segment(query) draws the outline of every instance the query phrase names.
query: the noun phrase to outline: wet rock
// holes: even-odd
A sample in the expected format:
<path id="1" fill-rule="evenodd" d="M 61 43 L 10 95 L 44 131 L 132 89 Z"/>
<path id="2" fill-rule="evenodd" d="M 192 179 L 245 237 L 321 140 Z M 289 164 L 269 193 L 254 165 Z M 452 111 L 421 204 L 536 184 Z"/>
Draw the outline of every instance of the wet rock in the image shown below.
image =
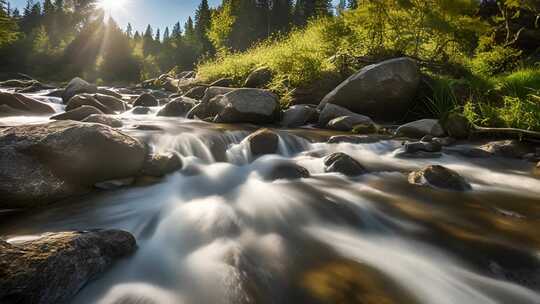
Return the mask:
<path id="1" fill-rule="evenodd" d="M 263 155 L 269 154 L 273 154 L 277 153 L 279 145 L 279 136 L 274 132 L 268 129 L 261 129 L 249 135 L 246 139 L 249 143 L 250 150 L 253 156 L 256 157 Z"/>
<path id="2" fill-rule="evenodd" d="M 397 129 L 396 134 L 398 136 L 402 136 L 414 138 L 420 138 L 426 135 L 437 137 L 441 137 L 445 135 L 444 131 L 438 120 L 434 119 L 424 119 L 412 122 L 411 122 L 401 126 Z"/>
<path id="3" fill-rule="evenodd" d="M 360 163 L 348 155 L 347 154 L 338 152 L 339 153 L 334 153 L 324 158 L 324 168 L 325 172 L 330 173 L 339 173 L 343 174 L 347 176 L 357 176 L 366 173 L 367 171 Z"/>
<path id="4" fill-rule="evenodd" d="M 117 230 L 98 230 L 100 231 L 72 232 L 61 232 L 44 234 L 33 240 L 13 244 L 0 240 L 0 303 L 37 303 L 46 304 L 67 303 L 90 281 L 111 267 L 115 261 L 134 252 L 136 248 L 136 240 L 130 233 Z"/>
<path id="5" fill-rule="evenodd" d="M 98 93 L 93 95 L 94 98 L 111 110 L 118 113 L 122 113 L 128 110 L 128 105 L 122 100 L 113 96 L 101 94 Z"/>
<path id="6" fill-rule="evenodd" d="M 148 93 L 145 93 L 141 95 L 134 101 L 133 106 L 135 107 L 139 106 L 146 107 L 154 107 L 159 105 L 159 103 L 157 99 L 153 95 Z"/>
<path id="7" fill-rule="evenodd" d="M 112 90 L 104 88 L 98 88 L 97 93 L 97 94 L 109 96 L 119 99 L 122 99 L 122 95 Z"/>
<path id="8" fill-rule="evenodd" d="M 142 106 L 136 106 L 131 110 L 132 114 L 137 115 L 145 115 L 149 113 L 150 112 L 150 108 Z"/>
<path id="9" fill-rule="evenodd" d="M 222 87 L 208 87 L 205 91 L 205 93 L 201 101 L 202 103 L 208 102 L 214 98 L 221 95 L 225 95 L 226 94 L 234 91 L 238 89 L 234 88 Z"/>
<path id="10" fill-rule="evenodd" d="M 330 121 L 336 118 L 347 116 L 353 117 L 359 121 L 371 121 L 369 117 L 352 112 L 345 108 L 332 104 L 327 104 L 323 109 L 320 114 L 319 119 L 319 125 L 323 127 L 327 126 Z"/>
<path id="11" fill-rule="evenodd" d="M 78 94 L 87 93 L 88 93 L 92 94 L 97 93 L 97 87 L 93 84 L 91 84 L 80 78 L 76 77 L 71 80 L 68 84 L 64 90 L 62 97 L 64 104 L 67 104 L 71 98 Z"/>
<path id="12" fill-rule="evenodd" d="M 161 127 L 157 125 L 143 124 L 140 124 L 132 126 L 133 129 L 144 131 L 161 131 L 165 130 Z"/>
<path id="13" fill-rule="evenodd" d="M 410 173 L 408 179 L 409 183 L 422 186 L 431 186 L 436 188 L 447 189 L 445 190 L 464 191 L 471 190 L 471 185 L 461 176 L 456 172 L 452 170 L 442 166 L 438 165 L 431 165 L 421 170 Z"/>
<path id="14" fill-rule="evenodd" d="M 486 158 L 491 157 L 494 155 L 493 154 L 483 149 L 479 148 L 473 148 L 459 148 L 451 151 L 457 153 L 463 156 L 473 158 Z"/>
<path id="15" fill-rule="evenodd" d="M 157 116 L 176 117 L 182 117 L 186 116 L 189 111 L 197 104 L 196 100 L 186 97 L 180 97 L 173 100 L 164 106 L 157 114 Z"/>
<path id="16" fill-rule="evenodd" d="M 64 94 L 64 89 L 58 89 L 54 90 L 43 96 L 51 97 L 62 98 L 63 92 Z"/>
<path id="17" fill-rule="evenodd" d="M 55 113 L 54 109 L 50 106 L 37 100 L 27 97 L 21 94 L 13 94 L 4 92 L 0 92 L 0 105 L 8 107 L 15 110 L 15 112 L 20 113 L 36 115 L 44 115 L 51 114 Z"/>
<path id="18" fill-rule="evenodd" d="M 318 114 L 317 110 L 313 107 L 305 105 L 295 105 L 284 111 L 281 123 L 284 127 L 292 128 L 297 127 L 303 126 L 310 123 L 314 123 L 318 121 Z"/>
<path id="19" fill-rule="evenodd" d="M 34 81 L 32 84 L 26 87 L 17 90 L 18 93 L 33 93 L 38 92 L 44 90 L 52 89 L 55 87 L 47 85 L 40 83 L 42 82 Z"/>
<path id="20" fill-rule="evenodd" d="M 406 142 L 404 145 L 404 152 L 406 153 L 427 152 L 441 152 L 443 147 L 439 144 L 433 141 L 429 142 L 423 141 L 419 141 L 417 142 Z"/>
<path id="21" fill-rule="evenodd" d="M 51 117 L 50 119 L 53 120 L 66 120 L 81 121 L 94 114 L 103 115 L 104 113 L 98 109 L 92 106 L 88 106 L 84 105 L 84 106 L 79 107 L 64 113 L 59 114 Z"/>
<path id="22" fill-rule="evenodd" d="M 526 143 L 521 141 L 515 140 L 505 140 L 499 141 L 491 142 L 487 144 L 480 147 L 482 149 L 495 156 L 505 157 L 510 158 L 523 158 L 524 155 L 533 151 L 532 147 Z"/>
<path id="23" fill-rule="evenodd" d="M 265 67 L 261 67 L 251 72 L 248 76 L 245 82 L 243 87 L 248 88 L 263 88 L 269 84 L 272 80 L 273 76 L 271 71 L 269 68 Z"/>
<path id="24" fill-rule="evenodd" d="M 118 179 L 103 182 L 97 183 L 93 186 L 97 189 L 104 190 L 114 190 L 125 187 L 130 186 L 134 184 L 136 180 L 135 178 L 131 177 L 132 178 Z"/>
<path id="25" fill-rule="evenodd" d="M 540 160 L 536 165 L 534 169 L 534 173 L 535 175 L 540 177 Z"/>
<path id="26" fill-rule="evenodd" d="M 454 138 L 459 139 L 467 139 L 469 136 L 473 127 L 471 123 L 462 115 L 454 113 L 450 113 L 447 117 L 442 119 L 441 122 L 443 128 L 448 135 Z"/>
<path id="27" fill-rule="evenodd" d="M 46 124 L 27 125 L 8 128 L 0 131 L 0 197 L 2 197 L 0 208 L 25 208 L 42 206 L 70 196 L 88 192 L 94 184 L 104 181 L 135 176 L 139 173 L 145 160 L 146 152 L 144 145 L 134 138 L 102 124 L 94 124 L 71 121 L 58 121 Z"/>
<path id="28" fill-rule="evenodd" d="M 455 143 L 456 141 L 456 139 L 451 137 L 433 137 L 431 141 L 436 143 L 442 146 L 449 146 Z"/>
<path id="29" fill-rule="evenodd" d="M 232 87 L 234 82 L 233 81 L 231 78 L 222 78 L 218 80 L 217 80 L 209 85 L 211 86 L 220 87 Z"/>
<path id="30" fill-rule="evenodd" d="M 319 108 L 323 108 L 328 104 L 335 104 L 346 108 L 354 112 L 369 116 L 376 119 L 387 121 L 393 121 L 402 118 L 407 111 L 411 106 L 420 82 L 420 72 L 415 60 L 408 58 L 397 58 L 365 67 L 347 79 L 331 92 L 323 98 Z"/>
<path id="31" fill-rule="evenodd" d="M 184 94 L 184 97 L 192 98 L 193 99 L 200 100 L 203 98 L 208 87 L 209 86 L 205 86 L 201 85 L 200 86 L 196 86 L 192 88 Z"/>
<path id="32" fill-rule="evenodd" d="M 328 122 L 327 127 L 328 129 L 340 131 L 351 131 L 358 126 L 364 126 L 370 129 L 373 129 L 373 121 L 369 117 L 358 114 L 353 115 L 355 116 L 343 116 L 335 118 Z"/>
<path id="33" fill-rule="evenodd" d="M 110 116 L 101 114 L 93 114 L 89 116 L 82 120 L 82 122 L 93 123 L 98 123 L 109 126 L 115 128 L 119 128 L 123 126 L 123 125 L 122 121 Z"/>
<path id="34" fill-rule="evenodd" d="M 23 88 L 31 86 L 38 81 L 32 80 L 12 79 L 10 80 L 8 80 L 0 82 L 0 86 L 2 87 L 19 88 Z"/>
<path id="35" fill-rule="evenodd" d="M 272 181 L 280 179 L 286 179 L 291 180 L 296 179 L 307 178 L 311 177 L 309 171 L 305 168 L 297 164 L 289 162 L 285 162 L 277 165 L 272 168 L 269 172 L 265 174 L 264 179 L 267 180 Z"/>
<path id="36" fill-rule="evenodd" d="M 224 95 L 218 103 L 221 108 L 214 121 L 220 123 L 253 123 L 258 124 L 271 123 L 278 120 L 280 112 L 278 96 L 266 90 L 256 89 L 238 89 Z"/>
<path id="37" fill-rule="evenodd" d="M 156 177 L 161 177 L 174 172 L 181 169 L 183 165 L 182 159 L 175 153 L 166 153 L 162 154 L 157 154 L 151 155 L 149 159 L 145 163 L 141 171 L 141 175 Z"/>
<path id="38" fill-rule="evenodd" d="M 357 135 L 335 135 L 337 136 L 332 136 L 327 142 L 327 143 L 332 144 L 347 143 L 356 144 L 367 144 L 376 143 L 380 141 L 379 137 L 375 136 L 365 135 L 355 136 Z"/>
<path id="39" fill-rule="evenodd" d="M 87 94 L 80 94 L 71 98 L 67 104 L 66 109 L 65 107 L 66 112 L 71 111 L 80 107 L 85 106 L 90 106 L 98 109 L 102 112 L 106 114 L 114 114 L 114 111 L 108 107 L 97 100 L 93 95 Z"/>

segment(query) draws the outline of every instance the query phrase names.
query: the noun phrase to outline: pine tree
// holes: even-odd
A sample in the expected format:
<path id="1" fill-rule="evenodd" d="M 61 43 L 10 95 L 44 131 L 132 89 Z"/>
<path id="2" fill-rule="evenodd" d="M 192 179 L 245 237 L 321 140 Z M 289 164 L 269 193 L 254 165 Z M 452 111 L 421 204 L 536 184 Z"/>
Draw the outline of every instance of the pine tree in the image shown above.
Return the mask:
<path id="1" fill-rule="evenodd" d="M 182 35 L 182 29 L 180 23 L 181 22 L 177 22 L 174 26 L 171 34 L 171 38 L 175 40 L 177 40 L 181 39 Z"/>
<path id="2" fill-rule="evenodd" d="M 153 53 L 154 49 L 154 40 L 152 26 L 148 25 L 145 32 L 143 36 L 143 54 L 145 57 Z"/>
<path id="3" fill-rule="evenodd" d="M 336 9 L 337 16 L 338 15 L 342 15 L 345 10 L 347 7 L 347 5 L 346 0 L 340 0 Z"/>
<path id="4" fill-rule="evenodd" d="M 355 9 L 358 8 L 358 0 L 348 0 L 347 8 L 351 9 Z"/>
<path id="5" fill-rule="evenodd" d="M 187 40 L 194 41 L 195 37 L 196 37 L 195 32 L 194 25 L 193 21 L 191 17 L 188 17 L 188 19 L 185 24 L 184 29 L 184 35 Z"/>
<path id="6" fill-rule="evenodd" d="M 168 43 L 170 39 L 170 34 L 169 27 L 166 27 L 163 35 L 163 39 L 164 43 Z"/>
<path id="7" fill-rule="evenodd" d="M 126 30 L 126 33 L 127 37 L 131 39 L 133 36 L 133 29 L 131 23 L 128 23 Z"/>
<path id="8" fill-rule="evenodd" d="M 122 80 L 135 81 L 139 79 L 140 67 L 133 56 L 129 42 L 129 38 L 125 35 L 112 18 L 109 18 L 106 28 L 106 39 L 103 43 L 102 56 L 102 60 L 99 69 L 99 73 L 102 78 L 107 81 L 115 81 Z"/>
<path id="9" fill-rule="evenodd" d="M 4 0 L 0 0 L 0 47 L 11 42 L 16 39 L 17 35 L 17 25 L 14 19 L 9 15 L 7 6 L 7 2 Z"/>
<path id="10" fill-rule="evenodd" d="M 160 43 L 161 41 L 160 29 L 158 28 L 156 32 L 155 39 L 154 39 L 156 43 Z"/>
<path id="11" fill-rule="evenodd" d="M 291 0 L 273 0 L 272 6 L 270 12 L 270 33 L 281 32 L 288 32 L 293 22 L 293 17 L 292 15 L 293 9 Z"/>
<path id="12" fill-rule="evenodd" d="M 198 41 L 201 47 L 202 53 L 212 53 L 214 52 L 212 44 L 208 37 L 208 31 L 210 27 L 211 19 L 211 12 L 207 0 L 202 0 L 200 4 L 195 13 L 195 19 L 194 30 Z"/>

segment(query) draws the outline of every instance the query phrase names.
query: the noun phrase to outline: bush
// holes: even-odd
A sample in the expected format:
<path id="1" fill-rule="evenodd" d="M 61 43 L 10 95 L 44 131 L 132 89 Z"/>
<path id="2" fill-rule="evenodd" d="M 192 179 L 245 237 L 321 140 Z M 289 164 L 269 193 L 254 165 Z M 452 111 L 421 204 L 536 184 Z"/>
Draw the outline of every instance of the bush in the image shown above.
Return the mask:
<path id="1" fill-rule="evenodd" d="M 479 75 L 491 76 L 508 71 L 514 70 L 518 65 L 519 59 L 521 55 L 521 51 L 507 47 L 499 46 L 494 46 L 491 50 L 487 51 L 478 52 L 474 58 L 470 63 L 472 71 Z"/>

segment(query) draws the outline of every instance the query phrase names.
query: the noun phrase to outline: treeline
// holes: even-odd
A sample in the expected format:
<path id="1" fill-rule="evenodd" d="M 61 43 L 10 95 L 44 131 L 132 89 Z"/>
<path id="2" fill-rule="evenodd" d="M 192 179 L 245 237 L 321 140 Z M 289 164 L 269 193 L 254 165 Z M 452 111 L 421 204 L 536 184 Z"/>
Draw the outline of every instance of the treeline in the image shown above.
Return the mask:
<path id="1" fill-rule="evenodd" d="M 305 26 L 310 19 L 331 15 L 357 6 L 357 0 L 341 1 L 337 9 L 333 9 L 331 0 L 225 0 L 218 8 L 210 8 L 207 0 L 202 0 L 193 18 L 189 18 L 185 24 L 178 23 L 164 29 L 154 29 L 149 24 L 144 32 L 134 31 L 131 25 L 122 30 L 113 19 L 104 20 L 104 12 L 98 9 L 94 0 L 51 0 L 35 1 L 29 0 L 22 11 L 16 8 L 12 9 L 7 0 L 1 0 L 0 21 L 0 65 L 3 71 L 22 72 L 42 78 L 54 80 L 64 80 L 77 75 L 93 80 L 132 82 L 156 76 L 175 68 L 181 70 L 191 69 L 201 60 L 214 57 L 216 53 L 243 51 L 260 41 L 288 33 L 293 28 Z"/>

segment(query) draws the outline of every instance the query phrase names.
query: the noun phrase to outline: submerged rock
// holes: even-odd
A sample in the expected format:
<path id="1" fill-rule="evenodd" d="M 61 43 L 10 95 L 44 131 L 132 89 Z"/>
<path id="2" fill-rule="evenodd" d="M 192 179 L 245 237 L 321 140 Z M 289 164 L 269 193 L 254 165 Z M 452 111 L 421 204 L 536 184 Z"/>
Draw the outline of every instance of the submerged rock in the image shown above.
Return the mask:
<path id="1" fill-rule="evenodd" d="M 150 108 L 149 107 L 139 106 L 135 106 L 131 111 L 132 114 L 137 115 L 145 115 L 149 113 L 150 112 Z"/>
<path id="2" fill-rule="evenodd" d="M 367 173 L 367 170 L 357 161 L 348 155 L 347 154 L 338 152 L 339 153 L 334 153 L 324 158 L 324 168 L 325 172 L 330 173 L 339 173 L 343 174 L 347 176 L 357 176 L 362 174 Z"/>
<path id="3" fill-rule="evenodd" d="M 280 179 L 286 179 L 290 180 L 310 177 L 309 171 L 305 168 L 297 164 L 289 162 L 285 162 L 277 165 L 272 168 L 269 172 L 265 174 L 264 179 L 267 180 L 272 181 Z"/>
<path id="4" fill-rule="evenodd" d="M 151 155 L 149 159 L 145 163 L 141 171 L 141 175 L 156 177 L 161 177 L 174 172 L 181 169 L 183 165 L 182 159 L 175 153 L 167 153 L 163 154 L 157 154 Z"/>
<path id="5" fill-rule="evenodd" d="M 123 124 L 120 120 L 110 116 L 101 114 L 93 114 L 82 120 L 82 122 L 93 123 L 98 123 L 109 126 L 115 128 L 119 128 L 123 126 Z"/>
<path id="6" fill-rule="evenodd" d="M 141 95 L 133 102 L 133 106 L 135 107 L 140 106 L 147 107 L 151 107 L 158 106 L 159 104 L 158 100 L 152 95 L 148 93 L 145 93 Z"/>
<path id="7" fill-rule="evenodd" d="M 63 103 L 67 104 L 71 98 L 78 94 L 87 93 L 93 94 L 97 92 L 97 85 L 91 84 L 80 78 L 76 77 L 71 80 L 66 87 L 62 95 Z"/>
<path id="8" fill-rule="evenodd" d="M 50 119 L 53 120 L 66 120 L 81 121 L 94 114 L 103 115 L 104 113 L 98 109 L 92 106 L 91 106 L 83 105 L 85 106 L 78 107 L 74 109 L 67 112 L 56 115 L 51 117 Z"/>
<path id="9" fill-rule="evenodd" d="M 331 92 L 321 101 L 320 108 L 324 107 L 328 104 L 333 104 L 341 106 L 360 114 L 366 115 L 379 120 L 391 121 L 401 119 L 410 107 L 419 85 L 420 81 L 420 72 L 415 60 L 408 58 L 397 58 L 368 66 L 362 69 L 347 79 Z"/>
<path id="10" fill-rule="evenodd" d="M 70 196 L 87 192 L 91 189 L 93 185 L 99 182 L 136 176 L 142 168 L 146 155 L 146 149 L 139 141 L 127 135 L 109 127 L 101 124 L 82 123 L 73 121 L 59 121 L 46 124 L 18 126 L 4 129 L 0 131 L 0 197 L 2 197 L 0 208 L 24 208 L 42 206 Z"/>
<path id="11" fill-rule="evenodd" d="M 442 146 L 438 143 L 433 141 L 429 142 L 423 141 L 419 141 L 417 142 L 406 142 L 404 145 L 404 152 L 407 153 L 411 154 L 419 152 L 428 152 L 432 153 L 437 152 L 441 152 L 442 150 Z"/>
<path id="12" fill-rule="evenodd" d="M 268 154 L 274 154 L 278 152 L 279 142 L 279 136 L 274 132 L 268 129 L 260 129 L 247 137 L 246 140 L 248 141 L 251 153 L 255 157 Z"/>
<path id="13" fill-rule="evenodd" d="M 4 92 L 0 92 L 0 106 L 4 106 L 8 109 L 13 109 L 14 113 L 19 115 L 21 114 L 44 115 L 51 114 L 55 113 L 54 109 L 50 106 L 37 100 L 27 97 L 21 94 L 13 94 Z"/>
<path id="14" fill-rule="evenodd" d="M 410 173 L 408 179 L 409 183 L 417 185 L 426 186 L 430 186 L 443 189 L 458 191 L 466 191 L 472 189 L 470 184 L 461 176 L 456 172 L 452 170 L 442 166 L 438 165 L 431 165 L 421 170 Z"/>
<path id="15" fill-rule="evenodd" d="M 444 131 L 438 120 L 434 119 L 424 119 L 412 122 L 411 122 L 401 126 L 397 129 L 396 134 L 398 136 L 402 136 L 414 138 L 420 138 L 427 135 L 435 137 L 441 137 L 445 135 Z"/>
<path id="16" fill-rule="evenodd" d="M 221 108 L 214 121 L 220 123 L 254 123 L 258 124 L 271 123 L 279 119 L 279 101 L 277 95 L 265 90 L 257 89 L 238 89 L 223 95 L 218 104 Z"/>
<path id="17" fill-rule="evenodd" d="M 181 117 L 186 116 L 189 111 L 197 104 L 196 100 L 186 97 L 180 97 L 173 100 L 164 106 L 157 114 L 157 116 L 176 117 Z"/>
<path id="18" fill-rule="evenodd" d="M 270 69 L 266 67 L 262 67 L 257 69 L 256 69 L 249 74 L 244 84 L 245 89 L 246 88 L 263 88 L 269 84 L 272 80 L 273 75 Z"/>
<path id="19" fill-rule="evenodd" d="M 376 143 L 380 141 L 379 137 L 375 136 L 365 135 L 335 135 L 337 136 L 332 136 L 327 142 L 327 143 L 332 144 L 347 143 L 356 144 L 367 144 Z"/>
<path id="20" fill-rule="evenodd" d="M 117 230 L 101 230 L 97 231 L 77 232 L 61 232 L 44 234 L 33 240 L 11 244 L 0 239 L 0 303 L 35 303 L 46 304 L 67 303 L 90 281 L 108 269 L 117 260 L 132 253 L 136 250 L 136 240 L 130 233 Z"/>
<path id="21" fill-rule="evenodd" d="M 317 122 L 318 118 L 318 113 L 316 108 L 310 106 L 304 105 L 296 105 L 289 108 L 283 112 L 283 116 L 282 118 L 281 125 L 285 127 L 291 128 L 303 126 L 309 123 L 313 123 Z"/>

